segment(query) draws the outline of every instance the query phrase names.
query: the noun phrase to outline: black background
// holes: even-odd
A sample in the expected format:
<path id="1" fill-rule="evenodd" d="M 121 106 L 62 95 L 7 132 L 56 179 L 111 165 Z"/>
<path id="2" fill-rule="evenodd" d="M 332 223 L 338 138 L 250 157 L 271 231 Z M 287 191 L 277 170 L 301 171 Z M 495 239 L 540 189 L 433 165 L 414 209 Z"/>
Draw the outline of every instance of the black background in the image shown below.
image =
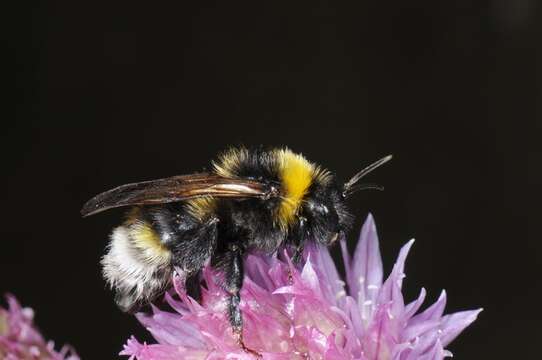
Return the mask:
<path id="1" fill-rule="evenodd" d="M 3 117 L 0 146 L 3 167 L 1 204 L 0 293 L 9 291 L 37 311 L 37 321 L 49 339 L 73 344 L 85 359 L 113 359 L 131 333 L 143 340 L 145 331 L 135 320 L 117 310 L 102 279 L 98 263 L 112 228 L 120 222 L 121 210 L 80 219 L 79 207 L 90 197 L 115 185 L 201 170 L 216 153 L 231 144 L 286 145 L 347 178 L 363 166 L 388 153 L 396 155 L 393 161 L 373 174 L 370 180 L 386 185 L 386 192 L 363 192 L 350 202 L 360 222 L 371 210 L 378 224 L 386 271 L 390 270 L 400 246 L 413 236 L 417 241 L 407 263 L 406 294 L 411 301 L 422 285 L 428 289 L 431 302 L 444 287 L 450 296 L 447 311 L 485 307 L 478 321 L 449 347 L 461 359 L 512 359 L 540 357 L 535 341 L 540 337 L 537 289 L 540 283 L 541 245 L 528 230 L 527 213 L 538 216 L 539 208 L 527 187 L 539 183 L 540 165 L 536 131 L 525 131 L 541 115 L 535 104 L 540 90 L 540 34 L 536 27 L 537 0 L 453 1 L 414 0 L 410 1 L 358 1 L 353 4 L 317 2 L 216 2 L 180 2 L 164 3 L 47 1 L 35 6 L 4 9 L 6 49 L 14 61 L 5 68 L 8 94 L 3 107 L 14 112 Z M 348 237 L 352 246 L 355 242 L 357 230 Z"/>

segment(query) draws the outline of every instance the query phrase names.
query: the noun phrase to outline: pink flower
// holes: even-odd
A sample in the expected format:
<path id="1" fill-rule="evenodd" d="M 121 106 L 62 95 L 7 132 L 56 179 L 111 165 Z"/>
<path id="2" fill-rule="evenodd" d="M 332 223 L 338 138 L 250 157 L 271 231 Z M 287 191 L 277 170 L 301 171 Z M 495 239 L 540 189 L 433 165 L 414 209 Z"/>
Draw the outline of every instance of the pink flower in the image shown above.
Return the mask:
<path id="1" fill-rule="evenodd" d="M 312 245 L 305 250 L 304 264 L 298 268 L 292 264 L 288 256 L 269 256 L 249 254 L 245 262 L 246 274 L 242 291 L 241 307 L 244 321 L 243 338 L 246 347 L 260 354 L 261 359 L 281 360 L 286 359 L 435 360 L 452 355 L 445 348 L 453 339 L 475 320 L 481 309 L 459 312 L 443 316 L 446 299 L 444 291 L 433 305 L 420 312 L 426 293 L 423 288 L 418 298 L 411 303 L 405 304 L 401 290 L 405 260 L 413 240 L 404 245 L 389 277 L 383 283 L 383 269 L 374 220 L 370 215 L 363 227 L 354 257 L 350 259 L 343 238 L 342 245 L 348 292 L 326 248 Z M 226 314 L 226 294 L 220 286 L 220 275 L 208 267 L 203 271 L 204 287 L 200 304 L 185 294 L 179 275 L 174 278 L 174 289 L 164 297 L 174 311 L 163 311 L 153 306 L 152 314 L 137 314 L 138 319 L 155 337 L 157 344 L 141 344 L 133 336 L 126 344 L 121 354 L 137 360 L 220 359 L 256 359 L 257 356 L 242 349 L 231 330 Z"/>
<path id="2" fill-rule="evenodd" d="M 0 307 L 0 359 L 5 360 L 80 360 L 74 350 L 67 346 L 63 347 L 60 352 L 54 351 L 54 344 L 52 341 L 46 342 L 43 337 L 33 324 L 33 319 L 34 313 L 32 309 L 22 307 L 13 296 L 7 295 L 8 310 Z"/>

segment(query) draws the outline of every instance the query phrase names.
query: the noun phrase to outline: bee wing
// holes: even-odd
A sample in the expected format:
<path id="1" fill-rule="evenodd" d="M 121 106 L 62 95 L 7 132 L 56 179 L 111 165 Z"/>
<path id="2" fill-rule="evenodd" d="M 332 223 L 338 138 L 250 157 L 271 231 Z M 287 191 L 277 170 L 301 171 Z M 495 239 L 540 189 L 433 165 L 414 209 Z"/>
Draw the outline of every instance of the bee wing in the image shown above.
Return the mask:
<path id="1" fill-rule="evenodd" d="M 113 208 L 135 205 L 149 205 L 176 202 L 192 198 L 206 196 L 229 198 L 268 198 L 276 191 L 273 187 L 254 180 L 227 178 L 208 173 L 197 173 L 199 174 L 184 175 L 161 179 L 123 185 L 97 195 L 86 203 L 80 213 L 85 217 Z"/>

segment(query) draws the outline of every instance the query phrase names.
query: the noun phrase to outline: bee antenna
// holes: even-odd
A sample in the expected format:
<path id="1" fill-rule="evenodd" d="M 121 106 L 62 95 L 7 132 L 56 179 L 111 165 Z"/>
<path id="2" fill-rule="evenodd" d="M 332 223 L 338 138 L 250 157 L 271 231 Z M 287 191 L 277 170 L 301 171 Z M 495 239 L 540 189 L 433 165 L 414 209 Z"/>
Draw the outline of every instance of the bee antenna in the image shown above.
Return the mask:
<path id="1" fill-rule="evenodd" d="M 377 185 L 371 184 L 361 184 L 357 186 L 356 185 L 363 177 L 370 173 L 374 170 L 392 159 L 392 155 L 388 155 L 380 159 L 366 167 L 353 176 L 351 179 L 344 184 L 344 189 L 343 193 L 345 197 L 346 197 L 357 191 L 366 189 L 370 189 L 383 190 L 383 188 Z"/>
<path id="2" fill-rule="evenodd" d="M 371 183 L 368 183 L 364 184 L 354 185 L 346 191 L 344 192 L 344 196 L 347 197 L 356 192 L 364 190 L 371 190 L 384 191 L 384 187 L 380 185 Z"/>

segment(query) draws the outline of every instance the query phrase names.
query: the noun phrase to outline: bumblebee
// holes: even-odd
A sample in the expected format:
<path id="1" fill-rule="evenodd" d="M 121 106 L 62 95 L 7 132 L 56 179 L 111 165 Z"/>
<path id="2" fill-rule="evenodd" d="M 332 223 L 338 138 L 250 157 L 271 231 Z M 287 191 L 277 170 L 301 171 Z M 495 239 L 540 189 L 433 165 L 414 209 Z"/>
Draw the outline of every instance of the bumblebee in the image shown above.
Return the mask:
<path id="1" fill-rule="evenodd" d="M 249 150 L 242 148 L 231 148 L 223 153 L 213 162 L 211 171 L 123 185 L 95 196 L 84 205 L 81 215 L 88 216 L 116 207 L 131 207 L 123 224 L 113 230 L 107 252 L 101 262 L 105 279 L 116 292 L 116 302 L 123 311 L 131 312 L 152 301 L 164 293 L 170 284 L 174 270 L 181 270 L 187 284 L 194 284 L 198 290 L 200 271 L 208 262 L 224 274 L 224 288 L 229 295 L 228 314 L 234 332 L 240 334 L 242 327 L 242 316 L 239 308 L 243 274 L 243 255 L 249 251 L 273 253 L 283 246 L 294 247 L 293 260 L 298 261 L 306 241 L 313 241 L 323 245 L 331 245 L 348 230 L 353 220 L 344 200 L 356 191 L 373 186 L 359 184 L 359 179 L 392 158 L 387 156 L 360 171 L 344 184 L 339 184 L 332 173 L 286 148 Z"/>

